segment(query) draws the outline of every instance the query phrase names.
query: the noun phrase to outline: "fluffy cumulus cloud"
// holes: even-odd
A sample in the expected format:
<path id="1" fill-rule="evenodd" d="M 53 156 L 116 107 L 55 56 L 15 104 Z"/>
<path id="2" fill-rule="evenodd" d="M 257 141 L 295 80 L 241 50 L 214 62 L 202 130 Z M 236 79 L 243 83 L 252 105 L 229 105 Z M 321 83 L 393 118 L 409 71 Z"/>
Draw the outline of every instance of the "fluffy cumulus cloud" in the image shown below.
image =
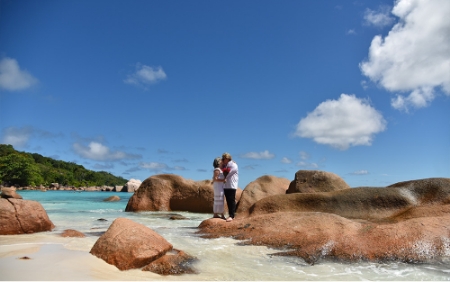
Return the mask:
<path id="1" fill-rule="evenodd" d="M 138 64 L 136 66 L 136 71 L 132 74 L 128 75 L 126 79 L 124 81 L 125 83 L 134 85 L 143 86 L 156 83 L 167 78 L 167 76 L 162 67 L 151 67 L 146 65 Z"/>
<path id="2" fill-rule="evenodd" d="M 390 12 L 391 8 L 389 6 L 383 5 L 384 6 L 380 6 L 378 10 L 376 10 L 366 9 L 364 16 L 365 23 L 366 25 L 370 25 L 378 27 L 383 27 L 388 26 L 394 23 L 395 19 L 391 16 Z"/>
<path id="3" fill-rule="evenodd" d="M 74 151 L 80 156 L 84 158 L 99 161 L 117 161 L 127 159 L 136 159 L 141 157 L 138 155 L 128 154 L 124 152 L 120 151 L 112 151 L 106 146 L 98 142 L 92 141 L 86 146 L 82 144 L 78 143 L 74 143 L 73 146 Z"/>
<path id="4" fill-rule="evenodd" d="M 10 91 L 14 91 L 23 90 L 30 87 L 38 82 L 38 80 L 25 70 L 21 70 L 18 62 L 14 59 L 6 57 L 0 61 L 0 88 Z"/>
<path id="5" fill-rule="evenodd" d="M 292 160 L 286 157 L 284 157 L 281 159 L 281 163 L 289 164 L 292 163 Z"/>
<path id="6" fill-rule="evenodd" d="M 272 153 L 271 153 L 267 150 L 266 150 L 262 152 L 251 152 L 241 155 L 242 158 L 255 159 L 272 159 L 276 156 Z"/>
<path id="7" fill-rule="evenodd" d="M 399 19 L 385 38 L 380 35 L 374 37 L 369 50 L 368 59 L 360 64 L 360 68 L 363 74 L 389 91 L 398 95 L 392 99 L 391 104 L 394 108 L 406 111 L 410 108 L 419 108 L 428 106 L 435 98 L 437 90 L 442 90 L 446 95 L 450 95 L 450 0 L 398 0 L 391 12 Z"/>
<path id="8" fill-rule="evenodd" d="M 386 122 L 381 114 L 365 100 L 357 98 L 353 95 L 342 94 L 338 100 L 328 100 L 320 104 L 314 111 L 310 113 L 298 123 L 295 133 L 295 136 L 306 138 L 311 138 L 317 143 L 331 146 L 343 150 L 347 150 L 350 146 L 367 145 L 371 145 L 374 135 L 385 130 L 386 126 Z"/>

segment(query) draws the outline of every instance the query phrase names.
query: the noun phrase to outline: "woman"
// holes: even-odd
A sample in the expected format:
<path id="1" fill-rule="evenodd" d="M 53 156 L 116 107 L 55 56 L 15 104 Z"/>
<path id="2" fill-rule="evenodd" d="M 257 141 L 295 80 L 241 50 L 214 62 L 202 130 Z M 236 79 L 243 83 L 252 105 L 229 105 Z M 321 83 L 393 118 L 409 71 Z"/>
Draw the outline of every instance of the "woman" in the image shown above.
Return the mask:
<path id="1" fill-rule="evenodd" d="M 223 185 L 225 181 L 223 173 L 221 169 L 221 163 L 222 165 L 221 158 L 219 157 L 214 159 L 213 164 L 214 169 L 212 182 L 213 180 L 214 194 L 214 204 L 213 206 L 214 218 L 220 218 L 225 219 L 224 212 L 224 192 Z"/>

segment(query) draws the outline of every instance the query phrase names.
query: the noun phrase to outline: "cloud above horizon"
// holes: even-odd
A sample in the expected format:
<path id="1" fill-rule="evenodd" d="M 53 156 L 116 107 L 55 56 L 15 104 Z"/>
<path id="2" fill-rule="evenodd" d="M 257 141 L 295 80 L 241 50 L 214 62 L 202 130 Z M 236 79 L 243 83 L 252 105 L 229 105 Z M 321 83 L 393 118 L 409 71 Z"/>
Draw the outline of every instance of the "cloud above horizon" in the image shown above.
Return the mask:
<path id="1" fill-rule="evenodd" d="M 10 91 L 16 91 L 23 90 L 29 88 L 38 82 L 38 80 L 25 70 L 21 70 L 17 60 L 11 58 L 5 57 L 0 62 L 0 88 Z"/>
<path id="2" fill-rule="evenodd" d="M 241 158 L 254 159 L 272 159 L 276 156 L 274 154 L 269 152 L 270 151 L 266 150 L 262 152 L 251 152 L 240 155 Z"/>
<path id="3" fill-rule="evenodd" d="M 358 170 L 360 171 L 355 171 L 349 174 L 354 175 L 366 175 L 370 173 L 366 170 Z"/>
<path id="4" fill-rule="evenodd" d="M 26 126 L 22 127 L 8 127 L 2 129 L 2 135 L 1 144 L 9 144 L 16 148 L 19 147 L 26 147 L 29 141 L 32 137 L 43 138 L 52 138 L 61 137 L 63 134 L 56 134 L 46 131 L 35 128 L 31 126 Z"/>
<path id="5" fill-rule="evenodd" d="M 435 98 L 437 88 L 450 97 L 450 16 L 450 1 L 444 0 L 425 1 L 417 0 L 398 0 L 391 13 L 400 19 L 385 37 L 378 35 L 373 38 L 369 50 L 368 59 L 359 64 L 363 74 L 390 92 L 396 92 L 396 97 L 391 100 L 391 106 L 396 109 L 406 111 L 410 108 L 420 108 L 428 106 Z M 402 94 L 410 92 L 406 95 Z"/>
<path id="6" fill-rule="evenodd" d="M 112 151 L 106 146 L 100 143 L 101 142 L 92 141 L 86 146 L 80 143 L 74 143 L 73 146 L 74 152 L 81 157 L 87 159 L 99 161 L 117 161 L 127 159 L 138 159 L 142 157 L 140 155 L 130 154 L 120 151 Z"/>
<path id="7" fill-rule="evenodd" d="M 136 65 L 136 69 L 134 73 L 127 76 L 127 77 L 124 81 L 125 83 L 134 85 L 139 86 L 143 86 L 157 83 L 158 82 L 167 78 L 167 76 L 161 66 L 156 67 L 152 67 L 138 63 Z"/>
<path id="8" fill-rule="evenodd" d="M 288 164 L 292 163 L 292 160 L 286 157 L 284 157 L 281 159 L 281 163 Z"/>
<path id="9" fill-rule="evenodd" d="M 342 94 L 338 100 L 327 100 L 318 105 L 314 111 L 310 113 L 298 123 L 294 136 L 305 138 L 311 138 L 317 143 L 331 146 L 341 150 L 345 150 L 352 146 L 357 146 L 361 145 L 370 146 L 372 142 L 374 135 L 385 130 L 386 126 L 386 122 L 382 115 L 365 100 L 355 97 L 355 95 Z"/>
<path id="10" fill-rule="evenodd" d="M 155 172 L 159 173 L 165 171 L 182 171 L 186 170 L 186 168 L 182 166 L 178 166 L 170 167 L 166 164 L 165 163 L 153 162 L 141 162 L 138 166 L 142 169 L 146 169 Z"/>

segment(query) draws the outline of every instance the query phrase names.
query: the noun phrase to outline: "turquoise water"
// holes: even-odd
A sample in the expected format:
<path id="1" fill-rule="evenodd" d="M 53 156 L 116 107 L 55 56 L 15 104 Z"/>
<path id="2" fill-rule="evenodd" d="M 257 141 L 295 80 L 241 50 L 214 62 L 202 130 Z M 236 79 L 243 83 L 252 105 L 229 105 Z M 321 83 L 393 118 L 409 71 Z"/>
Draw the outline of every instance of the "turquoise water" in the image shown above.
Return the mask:
<path id="1" fill-rule="evenodd" d="M 280 257 L 271 255 L 277 250 L 259 246 L 242 246 L 239 242 L 231 238 L 203 239 L 196 235 L 197 227 L 202 221 L 213 215 L 183 212 L 151 212 L 129 213 L 124 210 L 132 193 L 103 192 L 42 191 L 17 191 L 23 198 L 40 202 L 47 212 L 49 217 L 56 226 L 52 231 L 33 234 L 0 236 L 0 280 L 185 280 L 231 280 L 236 281 L 248 280 L 252 281 L 271 280 L 286 281 L 311 280 L 315 281 L 334 280 L 346 281 L 353 280 L 400 281 L 422 280 L 435 281 L 450 280 L 450 266 L 445 264 L 415 264 L 393 263 L 382 264 L 362 262 L 349 264 L 324 261 L 312 266 L 305 263 L 302 259 L 294 257 Z M 197 257 L 198 261 L 194 266 L 199 273 L 179 276 L 161 276 L 153 273 L 137 270 L 121 271 L 88 253 L 95 242 L 117 217 L 124 217 L 145 225 L 159 233 L 175 247 Z M 86 238 L 64 238 L 59 235 L 66 229 L 75 229 L 86 234 Z M 122 199 L 116 203 L 102 201 L 112 195 L 117 195 Z M 169 220 L 170 216 L 176 214 L 185 216 L 188 220 Z M 24 256 L 29 256 L 31 260 L 19 260 Z"/>

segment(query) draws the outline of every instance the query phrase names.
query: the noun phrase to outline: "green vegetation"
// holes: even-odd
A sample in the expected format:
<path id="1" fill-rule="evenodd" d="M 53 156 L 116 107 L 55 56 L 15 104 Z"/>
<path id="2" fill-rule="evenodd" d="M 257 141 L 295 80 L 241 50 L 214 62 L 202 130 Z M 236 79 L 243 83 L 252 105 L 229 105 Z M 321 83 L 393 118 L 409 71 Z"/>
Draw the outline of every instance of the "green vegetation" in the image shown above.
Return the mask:
<path id="1" fill-rule="evenodd" d="M 90 186 L 100 186 L 105 185 L 110 186 L 119 185 L 123 185 L 128 181 L 124 178 L 115 176 L 107 172 L 103 171 L 97 172 L 86 169 L 82 166 L 74 163 L 57 160 L 34 153 L 29 153 L 16 151 L 12 145 L 8 145 L 0 144 L 0 183 L 11 185 L 18 185 L 22 187 L 27 186 L 33 186 L 42 185 L 47 186 L 52 183 L 58 183 L 65 186 L 85 187 Z"/>

